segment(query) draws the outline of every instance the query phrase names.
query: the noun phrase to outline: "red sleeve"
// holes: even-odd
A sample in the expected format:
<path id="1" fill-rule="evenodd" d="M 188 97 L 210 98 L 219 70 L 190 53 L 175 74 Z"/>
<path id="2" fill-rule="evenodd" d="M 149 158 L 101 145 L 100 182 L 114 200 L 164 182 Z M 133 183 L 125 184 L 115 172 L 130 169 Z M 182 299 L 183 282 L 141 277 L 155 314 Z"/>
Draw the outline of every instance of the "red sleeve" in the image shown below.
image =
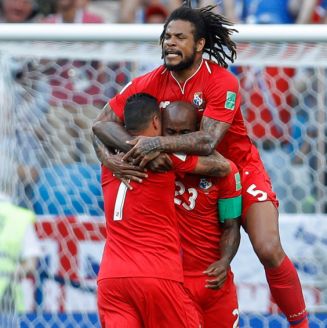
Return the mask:
<path id="1" fill-rule="evenodd" d="M 241 195 L 242 191 L 240 176 L 239 172 L 235 164 L 231 161 L 230 160 L 231 171 L 226 177 L 218 179 L 219 189 L 219 198 L 233 198 Z"/>
<path id="2" fill-rule="evenodd" d="M 147 93 L 156 97 L 161 87 L 160 78 L 162 72 L 165 67 L 161 66 L 146 74 L 141 76 L 134 79 L 130 82 L 121 90 L 119 94 L 118 94 L 109 101 L 109 105 L 118 117 L 124 122 L 124 107 L 127 99 L 134 94 L 143 92 Z"/>
<path id="3" fill-rule="evenodd" d="M 182 154 L 171 154 L 170 156 L 172 160 L 174 169 L 176 173 L 189 173 L 193 172 L 197 164 L 199 156 L 193 156 Z"/>
<path id="4" fill-rule="evenodd" d="M 211 118 L 215 120 L 220 121 L 227 123 L 232 124 L 236 113 L 240 110 L 240 106 L 241 98 L 239 91 L 239 84 L 237 78 L 231 73 L 225 69 L 219 68 L 212 72 L 213 76 L 212 83 L 208 86 L 206 99 L 207 99 L 206 107 L 204 112 L 204 116 Z"/>
<path id="5" fill-rule="evenodd" d="M 126 101 L 129 97 L 137 92 L 136 89 L 137 82 L 135 78 L 134 80 L 128 83 L 121 91 L 121 92 L 111 99 L 109 102 L 110 107 L 121 120 L 124 121 L 124 109 Z"/>

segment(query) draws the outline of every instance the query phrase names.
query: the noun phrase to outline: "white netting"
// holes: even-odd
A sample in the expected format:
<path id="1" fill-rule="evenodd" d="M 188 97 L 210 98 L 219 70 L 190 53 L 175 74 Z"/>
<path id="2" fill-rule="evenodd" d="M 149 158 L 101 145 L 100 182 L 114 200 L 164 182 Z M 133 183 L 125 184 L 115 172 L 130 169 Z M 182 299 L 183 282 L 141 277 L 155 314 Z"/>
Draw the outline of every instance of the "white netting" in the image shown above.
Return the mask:
<path id="1" fill-rule="evenodd" d="M 42 41 L 0 42 L 0 146 L 2 157 L 0 168 L 0 187 L 15 198 L 18 203 L 31 208 L 39 215 L 37 230 L 45 252 L 40 264 L 38 277 L 24 281 L 26 316 L 13 312 L 5 318 L 0 315 L 0 327 L 7 326 L 2 320 L 20 321 L 22 327 L 89 327 L 98 325 L 96 314 L 95 281 L 104 240 L 104 227 L 98 163 L 91 144 L 90 129 L 93 120 L 105 103 L 133 77 L 161 63 L 158 43 L 87 42 L 46 42 Z M 257 144 L 272 179 L 273 186 L 280 199 L 282 213 L 326 213 L 326 81 L 326 43 L 289 43 L 285 42 L 251 43 L 241 40 L 237 62 L 231 68 L 239 77 L 243 100 L 242 107 L 250 135 Z M 256 282 L 255 278 L 241 281 L 239 289 L 241 308 L 252 313 L 243 316 L 244 327 L 267 327 L 268 323 L 275 322 L 277 327 L 287 327 L 286 321 L 279 316 L 274 319 L 264 315 L 271 308 L 266 285 Z M 326 311 L 326 267 L 316 256 L 313 269 L 311 252 L 302 257 L 294 252 L 299 271 L 319 278 L 319 284 L 307 278 L 305 292 L 310 309 Z M 297 238 L 310 248 L 316 242 L 313 254 L 326 254 L 326 243 L 323 235 L 316 236 L 307 226 L 305 230 L 299 222 L 297 230 L 293 230 L 284 238 Z M 312 314 L 312 320 L 320 327 L 326 327 L 327 321 L 319 314 Z"/>

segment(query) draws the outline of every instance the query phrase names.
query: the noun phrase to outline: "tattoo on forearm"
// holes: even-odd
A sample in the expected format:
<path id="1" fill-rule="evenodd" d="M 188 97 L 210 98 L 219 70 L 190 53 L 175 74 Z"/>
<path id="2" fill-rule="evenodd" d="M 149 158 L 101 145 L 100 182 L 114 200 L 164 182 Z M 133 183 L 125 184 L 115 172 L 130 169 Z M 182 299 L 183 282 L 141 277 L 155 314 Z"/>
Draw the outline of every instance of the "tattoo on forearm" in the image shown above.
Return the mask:
<path id="1" fill-rule="evenodd" d="M 159 138 L 155 137 L 156 138 L 152 138 L 148 139 L 148 140 L 147 144 L 146 142 L 143 148 L 144 153 L 150 153 L 152 151 L 160 149 L 160 145 L 161 145 Z"/>
<path id="2" fill-rule="evenodd" d="M 212 149 L 213 148 L 214 150 L 219 143 L 228 129 L 230 125 L 230 124 L 215 120 L 207 117 L 203 117 L 201 123 L 201 130 L 206 132 L 211 136 L 211 140 L 210 140 Z"/>
<path id="3" fill-rule="evenodd" d="M 181 152 L 189 154 L 206 155 L 211 154 L 212 150 L 210 143 L 211 138 L 209 134 L 201 131 L 195 132 L 183 135 L 170 137 L 164 137 L 162 141 L 162 151 L 169 152 Z"/>
<path id="4" fill-rule="evenodd" d="M 121 123 L 121 121 L 115 113 L 110 107 L 108 103 L 103 107 L 102 116 L 103 114 L 103 121 L 109 121 L 119 123 Z"/>
<path id="5" fill-rule="evenodd" d="M 104 164 L 109 158 L 111 154 L 111 153 L 106 146 L 102 143 L 98 137 L 93 134 L 92 137 L 93 146 L 95 150 L 97 157 L 98 158 L 100 162 Z"/>

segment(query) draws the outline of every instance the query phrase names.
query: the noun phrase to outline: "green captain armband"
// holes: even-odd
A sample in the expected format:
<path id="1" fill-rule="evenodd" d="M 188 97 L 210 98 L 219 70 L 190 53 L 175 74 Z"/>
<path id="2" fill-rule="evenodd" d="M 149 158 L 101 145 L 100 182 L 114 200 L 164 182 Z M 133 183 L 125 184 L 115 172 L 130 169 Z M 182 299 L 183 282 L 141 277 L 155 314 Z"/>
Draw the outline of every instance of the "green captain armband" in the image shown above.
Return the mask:
<path id="1" fill-rule="evenodd" d="M 218 200 L 218 208 L 219 220 L 222 224 L 225 220 L 231 220 L 236 219 L 241 216 L 242 210 L 242 195 L 233 198 L 219 199 Z"/>

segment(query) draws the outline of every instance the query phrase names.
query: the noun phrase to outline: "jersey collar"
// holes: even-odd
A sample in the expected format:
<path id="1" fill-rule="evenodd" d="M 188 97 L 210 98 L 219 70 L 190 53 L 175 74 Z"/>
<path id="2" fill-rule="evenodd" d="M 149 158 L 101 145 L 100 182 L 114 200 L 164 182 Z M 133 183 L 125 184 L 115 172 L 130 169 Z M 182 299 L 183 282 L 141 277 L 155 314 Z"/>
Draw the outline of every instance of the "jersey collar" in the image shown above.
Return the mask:
<path id="1" fill-rule="evenodd" d="M 192 79 L 200 70 L 203 64 L 204 60 L 203 57 L 199 66 L 195 72 L 185 81 L 183 85 L 182 86 L 170 71 L 170 73 L 171 77 L 175 80 L 178 85 L 180 89 L 182 94 L 184 95 L 186 86 L 188 81 Z"/>

